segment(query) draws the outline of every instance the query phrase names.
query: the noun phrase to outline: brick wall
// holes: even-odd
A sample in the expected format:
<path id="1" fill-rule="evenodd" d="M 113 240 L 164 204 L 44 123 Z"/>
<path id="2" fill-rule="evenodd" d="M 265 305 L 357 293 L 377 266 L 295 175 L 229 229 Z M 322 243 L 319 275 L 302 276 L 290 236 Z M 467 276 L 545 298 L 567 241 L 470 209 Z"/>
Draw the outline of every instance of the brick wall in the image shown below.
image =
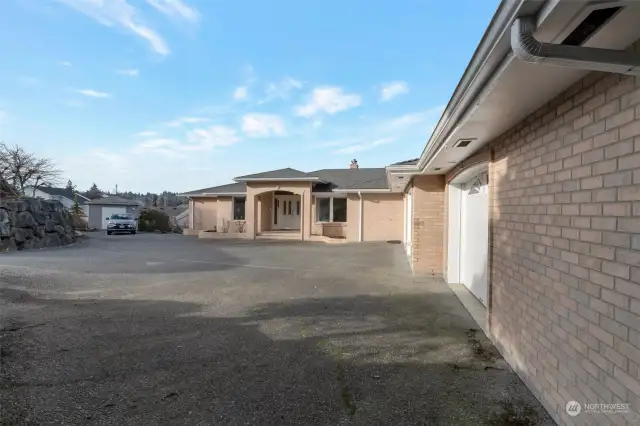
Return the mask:
<path id="1" fill-rule="evenodd" d="M 422 175 L 413 177 L 412 200 L 413 205 L 412 244 L 412 264 L 414 273 L 420 275 L 434 275 L 441 276 L 443 272 L 444 224 L 445 212 L 444 204 L 445 196 L 445 179 L 443 175 Z"/>
<path id="2" fill-rule="evenodd" d="M 640 424 L 640 418 L 633 419 L 632 415 L 605 415 L 583 414 L 573 418 L 566 415 L 565 406 L 568 400 L 593 403 L 630 403 L 636 412 L 640 410 L 640 78 L 598 73 L 588 76 L 491 144 L 494 158 L 490 168 L 492 234 L 490 267 L 491 287 L 489 322 L 493 339 L 532 389 L 561 423 L 611 425 Z"/>

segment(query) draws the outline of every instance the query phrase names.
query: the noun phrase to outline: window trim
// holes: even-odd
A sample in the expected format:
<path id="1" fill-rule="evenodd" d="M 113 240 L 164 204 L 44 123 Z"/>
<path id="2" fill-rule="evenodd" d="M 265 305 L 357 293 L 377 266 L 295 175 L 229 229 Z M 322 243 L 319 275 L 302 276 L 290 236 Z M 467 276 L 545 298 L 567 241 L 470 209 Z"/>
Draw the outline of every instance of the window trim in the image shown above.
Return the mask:
<path id="1" fill-rule="evenodd" d="M 349 222 L 346 220 L 343 222 L 338 222 L 333 220 L 334 210 L 334 199 L 347 199 L 347 197 L 335 196 L 325 196 L 319 197 L 315 196 L 315 211 L 316 211 L 314 220 L 316 224 L 332 223 L 341 224 L 345 224 Z M 319 206 L 318 199 L 329 199 L 329 221 L 321 221 L 318 219 L 319 211 Z"/>

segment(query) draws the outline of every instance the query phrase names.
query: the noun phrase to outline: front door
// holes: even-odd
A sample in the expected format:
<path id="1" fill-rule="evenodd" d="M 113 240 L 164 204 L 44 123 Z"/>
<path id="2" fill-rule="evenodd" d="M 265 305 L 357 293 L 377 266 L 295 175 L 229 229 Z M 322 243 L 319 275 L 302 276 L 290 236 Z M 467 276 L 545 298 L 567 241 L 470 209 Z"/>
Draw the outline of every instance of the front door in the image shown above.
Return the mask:
<path id="1" fill-rule="evenodd" d="M 301 209 L 300 200 L 300 196 L 296 195 L 277 195 L 275 198 L 275 207 L 276 220 L 274 220 L 274 229 L 300 229 L 300 216 Z"/>

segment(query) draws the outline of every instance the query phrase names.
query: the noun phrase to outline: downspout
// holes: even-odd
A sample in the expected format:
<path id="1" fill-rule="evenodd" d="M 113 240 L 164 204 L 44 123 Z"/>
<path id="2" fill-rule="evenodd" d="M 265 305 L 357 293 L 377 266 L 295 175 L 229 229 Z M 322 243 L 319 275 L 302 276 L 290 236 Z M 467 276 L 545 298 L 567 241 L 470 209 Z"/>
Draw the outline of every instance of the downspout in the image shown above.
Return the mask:
<path id="1" fill-rule="evenodd" d="M 359 234 L 358 241 L 361 242 L 363 241 L 363 197 L 361 191 L 358 191 L 359 201 Z"/>
<path id="2" fill-rule="evenodd" d="M 533 34 L 536 29 L 535 17 L 531 16 L 516 18 L 511 27 L 511 45 L 515 55 L 525 62 L 586 70 L 598 71 L 634 75 L 640 75 L 640 55 L 632 52 L 617 50 L 546 43 L 536 40 Z"/>

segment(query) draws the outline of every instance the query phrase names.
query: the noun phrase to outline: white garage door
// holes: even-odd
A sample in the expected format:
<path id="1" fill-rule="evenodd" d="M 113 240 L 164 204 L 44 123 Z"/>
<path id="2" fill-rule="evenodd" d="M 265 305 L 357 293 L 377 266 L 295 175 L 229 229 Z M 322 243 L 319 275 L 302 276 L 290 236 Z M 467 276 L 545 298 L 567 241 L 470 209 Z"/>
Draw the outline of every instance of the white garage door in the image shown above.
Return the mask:
<path id="1" fill-rule="evenodd" d="M 103 207 L 102 210 L 102 229 L 107 229 L 107 219 L 105 219 L 109 217 L 113 214 L 120 214 L 127 213 L 126 207 Z"/>
<path id="2" fill-rule="evenodd" d="M 462 188 L 461 247 L 461 257 L 460 262 L 462 283 L 486 306 L 487 302 L 489 222 L 488 195 L 488 175 L 486 171 L 469 180 Z"/>

